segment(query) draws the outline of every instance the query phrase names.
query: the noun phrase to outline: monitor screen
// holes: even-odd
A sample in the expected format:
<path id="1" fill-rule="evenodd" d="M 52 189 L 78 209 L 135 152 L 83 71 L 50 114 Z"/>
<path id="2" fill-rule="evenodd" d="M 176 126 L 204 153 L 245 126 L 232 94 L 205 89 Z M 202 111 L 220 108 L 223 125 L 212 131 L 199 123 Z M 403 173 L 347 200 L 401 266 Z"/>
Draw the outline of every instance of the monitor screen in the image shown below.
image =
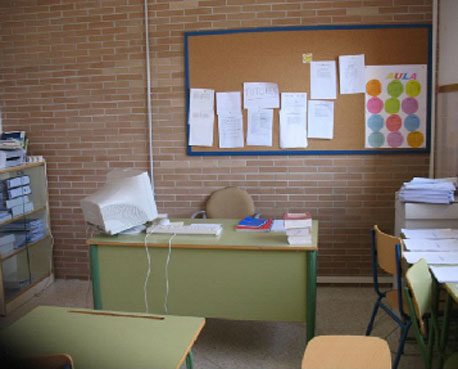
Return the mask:
<path id="1" fill-rule="evenodd" d="M 81 205 L 85 221 L 95 226 L 104 232 L 113 235 L 146 223 L 155 219 L 158 215 L 151 182 L 148 173 L 129 170 L 116 170 L 108 173 L 106 184 L 91 195 L 81 200 Z"/>

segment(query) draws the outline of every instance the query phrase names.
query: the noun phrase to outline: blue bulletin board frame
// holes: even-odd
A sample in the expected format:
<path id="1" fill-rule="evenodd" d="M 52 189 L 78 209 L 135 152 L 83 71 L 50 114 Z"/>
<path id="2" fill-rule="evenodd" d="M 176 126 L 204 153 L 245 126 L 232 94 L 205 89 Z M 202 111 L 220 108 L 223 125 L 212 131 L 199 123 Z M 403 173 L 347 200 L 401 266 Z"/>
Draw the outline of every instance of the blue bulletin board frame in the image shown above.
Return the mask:
<path id="1" fill-rule="evenodd" d="M 277 155 L 336 155 L 369 154 L 419 154 L 430 153 L 431 149 L 431 107 L 432 85 L 432 26 L 428 24 L 398 24 L 394 25 L 351 25 L 317 26 L 272 27 L 249 29 L 213 30 L 185 32 L 184 37 L 185 80 L 186 118 L 186 135 L 187 155 L 192 156 L 254 156 Z M 413 148 L 393 149 L 388 148 L 380 149 L 331 150 L 284 149 L 268 150 L 248 150 L 238 149 L 222 150 L 218 149 L 212 150 L 200 150 L 188 144 L 189 140 L 190 129 L 188 121 L 190 92 L 190 73 L 189 44 L 192 38 L 201 36 L 216 35 L 271 32 L 288 31 L 335 30 L 343 30 L 354 29 L 358 30 L 377 29 L 409 29 L 412 28 L 426 29 L 428 35 L 427 56 L 428 60 L 427 65 L 427 102 L 426 113 L 427 117 L 426 128 L 426 147 L 417 149 Z"/>

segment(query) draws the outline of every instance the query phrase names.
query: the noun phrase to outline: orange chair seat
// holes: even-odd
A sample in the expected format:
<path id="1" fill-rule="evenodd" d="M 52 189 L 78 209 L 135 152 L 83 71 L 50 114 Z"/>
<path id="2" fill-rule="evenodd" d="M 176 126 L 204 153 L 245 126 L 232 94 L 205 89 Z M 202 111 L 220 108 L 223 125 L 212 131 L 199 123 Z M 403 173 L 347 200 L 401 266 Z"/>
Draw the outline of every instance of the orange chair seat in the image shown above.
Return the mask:
<path id="1" fill-rule="evenodd" d="M 391 356 L 389 347 L 387 342 L 379 337 L 361 336 L 317 336 L 308 343 L 305 351 L 302 363 L 302 369 L 391 369 Z"/>

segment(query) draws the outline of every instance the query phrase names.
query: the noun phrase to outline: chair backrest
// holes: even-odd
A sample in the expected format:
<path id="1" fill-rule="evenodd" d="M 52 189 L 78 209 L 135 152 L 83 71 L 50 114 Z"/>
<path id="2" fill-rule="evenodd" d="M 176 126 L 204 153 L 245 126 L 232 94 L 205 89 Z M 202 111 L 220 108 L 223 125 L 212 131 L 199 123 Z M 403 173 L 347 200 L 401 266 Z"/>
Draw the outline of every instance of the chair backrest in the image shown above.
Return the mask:
<path id="1" fill-rule="evenodd" d="M 73 369 L 74 366 L 73 361 L 70 355 L 63 353 L 57 354 L 42 355 L 25 359 L 23 363 L 28 367 L 36 369 Z"/>
<path id="2" fill-rule="evenodd" d="M 206 204 L 206 213 L 209 218 L 233 218 L 240 219 L 245 217 L 254 215 L 255 211 L 254 203 L 250 195 L 245 190 L 235 187 L 229 187 L 213 192 Z"/>
<path id="3" fill-rule="evenodd" d="M 402 256 L 402 239 L 385 233 L 381 231 L 377 225 L 374 226 L 375 240 L 375 244 L 377 252 L 377 262 L 380 268 L 386 272 L 392 275 L 396 275 L 397 271 L 396 258 L 396 246 L 398 243 L 401 247 L 401 258 Z"/>
<path id="4" fill-rule="evenodd" d="M 424 323 L 422 318 L 425 313 L 429 313 L 431 311 L 432 295 L 432 277 L 425 259 L 420 259 L 419 261 L 410 267 L 406 273 L 406 279 L 415 310 L 415 314 L 422 333 L 426 334 Z"/>

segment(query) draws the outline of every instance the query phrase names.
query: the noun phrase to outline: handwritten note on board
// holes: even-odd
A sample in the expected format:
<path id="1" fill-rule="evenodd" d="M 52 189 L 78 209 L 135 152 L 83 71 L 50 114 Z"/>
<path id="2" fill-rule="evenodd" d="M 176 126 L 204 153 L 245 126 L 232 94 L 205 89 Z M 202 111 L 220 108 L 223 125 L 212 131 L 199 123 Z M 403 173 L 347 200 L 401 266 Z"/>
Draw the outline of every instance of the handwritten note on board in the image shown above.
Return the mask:
<path id="1" fill-rule="evenodd" d="M 260 109 L 279 108 L 279 91 L 277 83 L 253 82 L 246 82 L 243 84 L 244 92 L 244 108 L 249 110 L 252 109 Z"/>

